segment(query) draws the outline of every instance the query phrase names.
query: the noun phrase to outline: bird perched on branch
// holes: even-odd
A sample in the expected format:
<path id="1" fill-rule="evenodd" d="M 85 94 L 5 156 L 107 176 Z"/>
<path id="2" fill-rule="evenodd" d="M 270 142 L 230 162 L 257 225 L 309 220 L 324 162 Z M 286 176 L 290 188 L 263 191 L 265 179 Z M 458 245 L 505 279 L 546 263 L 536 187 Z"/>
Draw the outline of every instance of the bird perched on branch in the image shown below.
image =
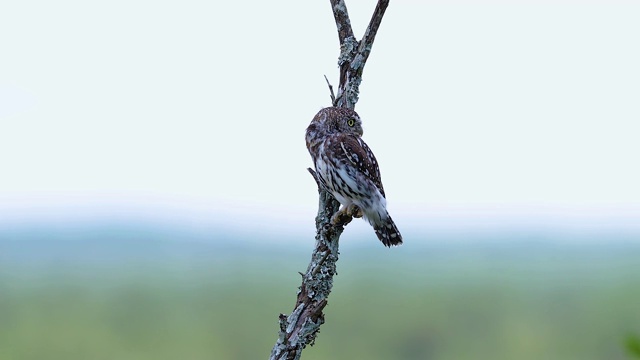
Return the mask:
<path id="1" fill-rule="evenodd" d="M 372 225 L 379 240 L 386 246 L 396 246 L 402 244 L 402 238 L 400 233 L 386 209 L 386 200 L 377 161 L 373 153 L 361 137 L 363 133 L 361 118 L 354 110 L 336 107 L 329 107 L 321 110 L 317 113 L 306 130 L 306 145 L 313 159 L 317 176 L 323 187 L 335 197 L 342 205 L 341 209 L 332 217 L 332 223 L 337 224 L 341 216 L 347 215 L 355 217 L 363 217 Z"/>

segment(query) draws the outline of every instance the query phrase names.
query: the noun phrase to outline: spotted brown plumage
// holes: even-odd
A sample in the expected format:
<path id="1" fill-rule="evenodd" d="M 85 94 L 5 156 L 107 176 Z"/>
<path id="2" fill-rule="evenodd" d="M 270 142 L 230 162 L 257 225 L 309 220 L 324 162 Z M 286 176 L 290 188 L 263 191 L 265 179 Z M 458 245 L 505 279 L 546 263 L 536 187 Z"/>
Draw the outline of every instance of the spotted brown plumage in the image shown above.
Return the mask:
<path id="1" fill-rule="evenodd" d="M 360 209 L 364 218 L 372 225 L 377 236 L 385 246 L 396 246 L 402 244 L 402 237 L 386 209 L 386 199 L 377 161 L 373 153 L 361 137 L 363 133 L 360 117 L 355 111 L 345 108 L 329 107 L 319 111 L 313 119 L 306 131 L 306 145 L 312 157 L 318 177 L 324 188 L 328 191 L 343 205 L 339 212 L 335 214 L 334 218 L 349 209 L 354 205 Z"/>

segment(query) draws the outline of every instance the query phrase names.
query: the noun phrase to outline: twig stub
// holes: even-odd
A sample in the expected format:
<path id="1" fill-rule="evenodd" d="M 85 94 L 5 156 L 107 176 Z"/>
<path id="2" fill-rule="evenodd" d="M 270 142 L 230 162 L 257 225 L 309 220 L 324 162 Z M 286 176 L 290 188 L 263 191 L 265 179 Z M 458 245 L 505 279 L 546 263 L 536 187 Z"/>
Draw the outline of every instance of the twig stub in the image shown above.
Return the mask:
<path id="1" fill-rule="evenodd" d="M 332 106 L 337 106 L 337 104 L 335 96 L 333 89 L 333 87 L 329 81 L 326 75 L 324 75 L 324 77 L 329 88 L 331 101 L 332 102 Z"/>

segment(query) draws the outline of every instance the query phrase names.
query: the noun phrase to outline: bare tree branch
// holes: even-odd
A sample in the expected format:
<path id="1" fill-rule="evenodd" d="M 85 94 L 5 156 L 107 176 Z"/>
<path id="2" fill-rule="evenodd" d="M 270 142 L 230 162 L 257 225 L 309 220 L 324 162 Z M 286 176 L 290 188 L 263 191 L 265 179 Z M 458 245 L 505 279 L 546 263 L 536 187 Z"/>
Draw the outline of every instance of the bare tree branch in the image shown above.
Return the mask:
<path id="1" fill-rule="evenodd" d="M 337 27 L 340 44 L 341 46 L 350 38 L 355 38 L 351 25 L 347 9 L 344 0 L 330 0 L 333 12 Z"/>
<path id="2" fill-rule="evenodd" d="M 362 67 L 364 67 L 364 64 L 368 58 L 376 35 L 389 2 L 389 0 L 380 0 L 377 4 L 369 24 L 361 41 L 358 48 L 358 54 L 362 56 Z"/>
<path id="3" fill-rule="evenodd" d="M 369 24 L 361 41 L 357 41 L 353 33 L 349 19 L 347 9 L 343 0 L 331 0 L 335 20 L 339 36 L 341 53 L 338 60 L 338 64 L 340 68 L 340 80 L 336 97 L 337 103 L 333 105 L 353 109 L 358 100 L 359 90 L 359 86 L 361 82 L 363 69 L 371 51 L 374 40 L 389 2 L 389 0 L 379 0 L 377 4 Z"/>
<path id="4" fill-rule="evenodd" d="M 316 242 L 314 251 L 298 292 L 296 304 L 292 313 L 288 317 L 280 313 L 279 322 L 280 326 L 279 337 L 272 351 L 270 360 L 283 359 L 291 360 L 300 358 L 303 349 L 308 345 L 313 345 L 320 327 L 324 322 L 323 310 L 326 304 L 333 285 L 333 277 L 336 273 L 336 263 L 338 259 L 338 240 L 344 228 L 343 226 L 332 226 L 331 221 L 332 215 L 339 210 L 340 204 L 325 190 L 319 187 L 319 209 L 316 218 Z M 315 172 L 309 169 L 312 175 L 317 178 Z"/>
<path id="5" fill-rule="evenodd" d="M 329 88 L 331 101 L 332 101 L 332 106 L 337 106 L 337 103 L 335 95 L 333 89 L 333 87 L 326 76 L 325 74 L 325 79 Z M 314 176 L 315 178 L 315 175 Z"/>
<path id="6" fill-rule="evenodd" d="M 280 314 L 279 319 L 280 330 L 278 339 L 271 352 L 270 360 L 298 360 L 304 348 L 308 345 L 313 345 L 320 328 L 324 321 L 323 311 L 332 288 L 339 253 L 338 250 L 339 238 L 345 227 L 354 217 L 362 216 L 358 209 L 354 208 L 340 215 L 336 225 L 331 222 L 332 217 L 340 208 L 340 203 L 322 187 L 314 170 L 308 169 L 318 185 L 319 197 L 319 207 L 316 219 L 316 243 L 307 270 L 302 279 L 302 284 L 299 288 L 295 307 L 291 315 Z M 369 25 L 366 30 L 362 41 L 358 42 L 354 36 L 344 0 L 330 0 L 337 28 L 340 44 L 340 55 L 338 61 L 340 69 L 340 78 L 337 95 L 333 95 L 333 88 L 325 76 L 330 91 L 333 106 L 354 108 L 358 100 L 358 94 L 364 66 L 370 53 L 373 42 L 388 4 L 388 0 L 379 0 Z"/>

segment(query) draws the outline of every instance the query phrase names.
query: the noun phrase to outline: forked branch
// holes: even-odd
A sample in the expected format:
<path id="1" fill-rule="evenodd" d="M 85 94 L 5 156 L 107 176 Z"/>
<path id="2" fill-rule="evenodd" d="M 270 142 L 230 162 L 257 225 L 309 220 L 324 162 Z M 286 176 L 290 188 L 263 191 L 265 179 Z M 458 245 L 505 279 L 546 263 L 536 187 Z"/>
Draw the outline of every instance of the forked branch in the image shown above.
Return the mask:
<path id="1" fill-rule="evenodd" d="M 361 41 L 357 41 L 353 33 L 346 6 L 344 0 L 330 0 L 333 9 L 341 50 L 338 62 L 340 69 L 340 80 L 336 98 L 332 106 L 345 107 L 353 109 L 358 100 L 359 90 L 359 86 L 361 82 L 363 70 L 370 53 L 378 30 L 385 12 L 389 4 L 389 0 L 379 0 L 373 14 L 368 26 Z"/>

